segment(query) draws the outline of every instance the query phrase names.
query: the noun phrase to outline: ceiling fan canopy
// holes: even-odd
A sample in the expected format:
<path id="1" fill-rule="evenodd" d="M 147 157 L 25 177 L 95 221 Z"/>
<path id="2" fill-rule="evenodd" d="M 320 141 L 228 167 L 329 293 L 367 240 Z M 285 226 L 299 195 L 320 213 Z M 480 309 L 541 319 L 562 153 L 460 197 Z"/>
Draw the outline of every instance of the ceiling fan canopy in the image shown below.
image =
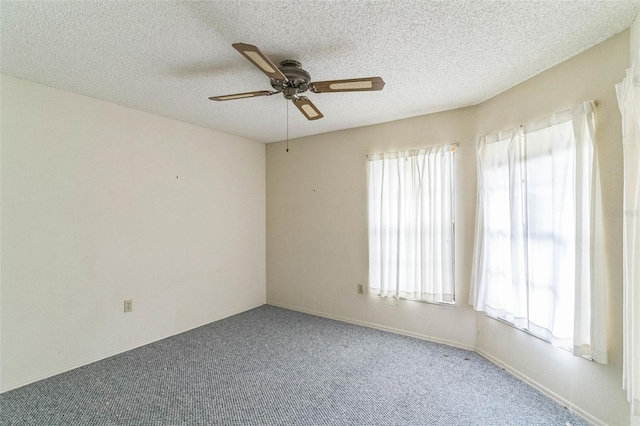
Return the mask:
<path id="1" fill-rule="evenodd" d="M 309 91 L 316 93 L 349 92 L 360 91 L 373 91 L 382 90 L 385 84 L 381 77 L 374 77 L 339 80 L 312 82 L 309 72 L 303 69 L 300 63 L 294 60 L 286 60 L 281 62 L 279 67 L 275 66 L 256 46 L 240 43 L 231 45 L 260 70 L 269 77 L 273 91 L 258 91 L 218 96 L 210 97 L 209 100 L 223 101 L 263 96 L 270 96 L 281 92 L 285 98 L 292 101 L 302 114 L 309 120 L 317 120 L 324 116 L 308 98 L 299 94 Z"/>

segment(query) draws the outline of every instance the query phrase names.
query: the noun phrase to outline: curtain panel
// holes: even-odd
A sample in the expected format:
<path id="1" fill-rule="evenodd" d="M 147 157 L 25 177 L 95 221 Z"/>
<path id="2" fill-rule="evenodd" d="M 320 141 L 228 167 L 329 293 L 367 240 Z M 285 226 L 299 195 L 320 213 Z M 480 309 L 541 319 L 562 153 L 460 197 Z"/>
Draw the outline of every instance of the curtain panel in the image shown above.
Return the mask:
<path id="1" fill-rule="evenodd" d="M 627 392 L 628 400 L 631 404 L 631 414 L 640 417 L 640 70 L 636 64 L 627 70 L 627 75 L 623 82 L 616 86 L 619 106 L 622 116 L 624 172 L 623 209 L 621 213 L 623 223 L 623 383 L 623 387 Z"/>
<path id="2" fill-rule="evenodd" d="M 454 303 L 454 270 L 454 151 L 450 145 L 432 148 L 392 153 L 369 155 L 368 160 L 369 289 L 370 294 L 438 303 Z"/>
<path id="3" fill-rule="evenodd" d="M 586 102 L 571 110 L 563 111 L 503 133 L 481 137 L 477 144 L 478 195 L 470 303 L 477 310 L 511 323 L 558 346 L 572 349 L 575 355 L 587 356 L 602 364 L 607 362 L 606 337 L 606 295 L 599 171 L 595 140 L 594 107 L 593 102 Z"/>

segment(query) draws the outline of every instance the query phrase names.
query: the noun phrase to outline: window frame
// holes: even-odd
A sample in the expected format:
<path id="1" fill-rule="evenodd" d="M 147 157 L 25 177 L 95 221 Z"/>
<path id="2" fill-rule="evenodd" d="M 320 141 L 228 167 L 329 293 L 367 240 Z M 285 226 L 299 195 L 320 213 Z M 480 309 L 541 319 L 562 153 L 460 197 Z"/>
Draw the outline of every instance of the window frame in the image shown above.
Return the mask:
<path id="1" fill-rule="evenodd" d="M 369 207 L 368 218 L 368 224 L 369 278 L 367 282 L 366 293 L 382 297 L 390 297 L 398 299 L 422 303 L 434 304 L 451 307 L 456 307 L 456 246 L 455 242 L 456 232 L 456 169 L 455 165 L 456 157 L 456 148 L 458 144 L 451 144 L 401 151 L 367 155 L 367 180 L 368 184 L 367 199 Z M 429 300 L 425 298 L 417 298 L 407 297 L 397 290 L 395 294 L 390 294 L 385 290 L 371 285 L 371 254 L 372 246 L 371 237 L 372 229 L 370 208 L 372 203 L 371 196 L 371 162 L 385 159 L 394 159 L 398 161 L 416 155 L 423 151 L 433 150 L 434 149 L 443 149 L 442 155 L 450 155 L 450 168 L 449 172 L 450 192 L 450 208 L 451 213 L 450 224 L 440 229 L 446 229 L 450 239 L 450 255 L 451 263 L 447 266 L 451 275 L 451 301 L 439 300 Z M 399 228 L 398 233 L 406 232 L 407 231 Z M 442 294 L 438 294 L 442 298 Z"/>

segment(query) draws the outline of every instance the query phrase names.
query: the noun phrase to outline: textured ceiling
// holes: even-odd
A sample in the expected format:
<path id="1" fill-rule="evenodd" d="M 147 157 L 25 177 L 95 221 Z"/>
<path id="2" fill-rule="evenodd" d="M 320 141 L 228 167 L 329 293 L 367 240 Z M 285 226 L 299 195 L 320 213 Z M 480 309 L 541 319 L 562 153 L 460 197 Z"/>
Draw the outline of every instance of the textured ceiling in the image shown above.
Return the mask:
<path id="1" fill-rule="evenodd" d="M 205 2 L 141 1 L 15 2 L 2 0 L 0 13 L 1 73 L 264 142 L 281 140 L 287 137 L 287 104 L 290 138 L 378 123 L 477 104 L 629 27 L 640 8 L 640 1 L 353 1 L 213 1 Z M 387 84 L 382 92 L 307 94 L 326 117 L 309 122 L 280 95 L 213 103 L 208 96 L 271 89 L 268 78 L 230 46 L 236 42 L 255 44 L 276 64 L 285 59 L 299 60 L 315 81 L 362 77 L 381 76 Z"/>

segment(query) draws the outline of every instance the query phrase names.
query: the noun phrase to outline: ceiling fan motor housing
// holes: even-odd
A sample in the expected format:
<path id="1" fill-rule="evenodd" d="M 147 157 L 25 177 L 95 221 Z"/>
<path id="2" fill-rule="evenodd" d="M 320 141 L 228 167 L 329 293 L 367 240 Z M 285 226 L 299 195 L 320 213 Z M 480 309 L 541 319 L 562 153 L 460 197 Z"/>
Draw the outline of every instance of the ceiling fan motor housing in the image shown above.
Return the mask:
<path id="1" fill-rule="evenodd" d="M 303 93 L 309 89 L 309 84 L 311 80 L 310 74 L 306 70 L 302 69 L 301 65 L 298 61 L 292 60 L 286 60 L 281 62 L 279 70 L 287 77 L 288 81 L 270 80 L 271 85 L 277 92 L 283 92 L 284 97 L 287 99 L 295 99 L 299 93 Z"/>

